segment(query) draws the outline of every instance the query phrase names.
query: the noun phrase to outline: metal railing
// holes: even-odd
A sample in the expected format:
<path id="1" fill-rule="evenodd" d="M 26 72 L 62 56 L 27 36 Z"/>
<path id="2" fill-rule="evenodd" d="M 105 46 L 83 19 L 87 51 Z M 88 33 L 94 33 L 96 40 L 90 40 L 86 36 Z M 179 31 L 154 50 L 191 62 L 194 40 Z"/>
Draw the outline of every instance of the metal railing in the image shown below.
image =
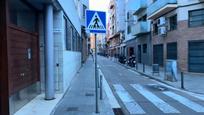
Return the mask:
<path id="1" fill-rule="evenodd" d="M 150 32 L 150 21 L 141 21 L 132 26 L 132 35 L 136 35 L 144 33 Z"/>
<path id="2" fill-rule="evenodd" d="M 148 5 L 147 11 L 147 15 L 150 16 L 151 15 L 160 9 L 164 7 L 169 4 L 177 4 L 177 0 L 158 0 L 156 1 L 149 6 Z"/>

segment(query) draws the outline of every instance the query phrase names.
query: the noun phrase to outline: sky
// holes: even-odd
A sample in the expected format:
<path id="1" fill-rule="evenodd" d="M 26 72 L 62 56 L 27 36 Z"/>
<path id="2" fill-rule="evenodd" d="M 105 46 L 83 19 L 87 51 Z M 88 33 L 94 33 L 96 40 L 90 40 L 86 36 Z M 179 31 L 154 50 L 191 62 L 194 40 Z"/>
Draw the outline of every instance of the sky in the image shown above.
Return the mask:
<path id="1" fill-rule="evenodd" d="M 108 8 L 110 0 L 89 0 L 89 4 L 90 10 L 94 10 L 103 11 L 107 12 L 107 14 L 106 21 L 108 19 Z"/>

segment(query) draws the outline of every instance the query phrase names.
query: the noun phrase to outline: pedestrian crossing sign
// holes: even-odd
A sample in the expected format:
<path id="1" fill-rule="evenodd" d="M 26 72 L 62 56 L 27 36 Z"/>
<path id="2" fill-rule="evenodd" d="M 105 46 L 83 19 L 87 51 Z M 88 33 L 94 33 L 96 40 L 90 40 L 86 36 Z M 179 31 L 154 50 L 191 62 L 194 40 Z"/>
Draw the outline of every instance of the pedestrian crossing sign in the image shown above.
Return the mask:
<path id="1" fill-rule="evenodd" d="M 106 14 L 105 12 L 97 11 L 90 10 L 86 10 L 86 29 L 90 31 L 90 33 L 106 33 Z"/>

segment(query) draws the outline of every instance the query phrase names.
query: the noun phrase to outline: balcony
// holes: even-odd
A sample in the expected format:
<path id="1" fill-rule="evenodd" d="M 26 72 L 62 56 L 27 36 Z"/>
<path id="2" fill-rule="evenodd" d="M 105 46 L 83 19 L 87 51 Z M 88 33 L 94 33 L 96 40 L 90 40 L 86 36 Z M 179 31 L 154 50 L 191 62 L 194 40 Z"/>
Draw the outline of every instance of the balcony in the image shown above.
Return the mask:
<path id="1" fill-rule="evenodd" d="M 178 4 L 177 6 L 177 0 L 158 0 L 156 1 L 150 5 L 147 9 L 147 13 L 148 19 L 153 19 L 157 18 L 166 13 L 176 8 L 177 8 Z"/>
<path id="2" fill-rule="evenodd" d="M 136 7 L 134 14 L 135 15 L 139 14 L 140 12 L 146 8 L 147 8 L 147 0 L 138 0 L 136 4 L 135 3 Z"/>
<path id="3" fill-rule="evenodd" d="M 140 22 L 139 22 L 136 24 L 132 26 L 132 35 L 135 36 L 146 33 L 150 32 L 150 21 L 142 21 Z"/>

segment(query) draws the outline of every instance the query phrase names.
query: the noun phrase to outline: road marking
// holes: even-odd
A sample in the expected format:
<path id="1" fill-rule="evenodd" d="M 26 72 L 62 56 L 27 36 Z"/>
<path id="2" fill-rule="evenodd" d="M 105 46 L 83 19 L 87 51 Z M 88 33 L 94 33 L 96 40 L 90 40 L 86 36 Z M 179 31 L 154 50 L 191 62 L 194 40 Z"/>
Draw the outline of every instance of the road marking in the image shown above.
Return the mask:
<path id="1" fill-rule="evenodd" d="M 131 86 L 141 94 L 147 99 L 151 102 L 159 109 L 163 112 L 166 113 L 180 113 L 178 110 L 171 106 L 167 103 L 152 93 L 145 88 L 138 84 L 131 84 Z"/>
<path id="2" fill-rule="evenodd" d="M 157 81 L 151 80 L 159 84 L 171 89 L 174 90 L 184 93 L 185 93 L 193 97 L 201 100 L 204 101 L 204 95 L 202 94 L 198 94 L 191 92 L 185 91 L 171 86 L 167 85 L 163 83 L 161 83 Z"/>
<path id="3" fill-rule="evenodd" d="M 163 92 L 164 94 L 170 97 L 184 105 L 193 110 L 197 112 L 204 112 L 204 107 L 186 98 L 174 93 L 170 91 L 167 91 Z"/>
<path id="4" fill-rule="evenodd" d="M 189 94 L 191 96 L 201 100 L 204 101 L 204 95 L 191 93 L 192 92 L 187 92 L 187 94 Z"/>
<path id="5" fill-rule="evenodd" d="M 104 89 L 108 98 L 110 104 L 112 108 L 121 108 L 118 102 L 111 89 L 104 76 L 101 70 L 99 69 L 99 74 L 103 76 L 103 82 L 104 80 L 103 85 Z M 100 68 L 100 66 L 98 67 Z"/>
<path id="6" fill-rule="evenodd" d="M 144 110 L 142 109 L 140 105 L 136 102 L 134 100 L 130 94 L 126 91 L 122 85 L 118 84 L 115 84 L 113 85 L 116 92 L 119 97 L 125 106 L 127 110 L 128 110 L 130 114 L 145 114 Z"/>

